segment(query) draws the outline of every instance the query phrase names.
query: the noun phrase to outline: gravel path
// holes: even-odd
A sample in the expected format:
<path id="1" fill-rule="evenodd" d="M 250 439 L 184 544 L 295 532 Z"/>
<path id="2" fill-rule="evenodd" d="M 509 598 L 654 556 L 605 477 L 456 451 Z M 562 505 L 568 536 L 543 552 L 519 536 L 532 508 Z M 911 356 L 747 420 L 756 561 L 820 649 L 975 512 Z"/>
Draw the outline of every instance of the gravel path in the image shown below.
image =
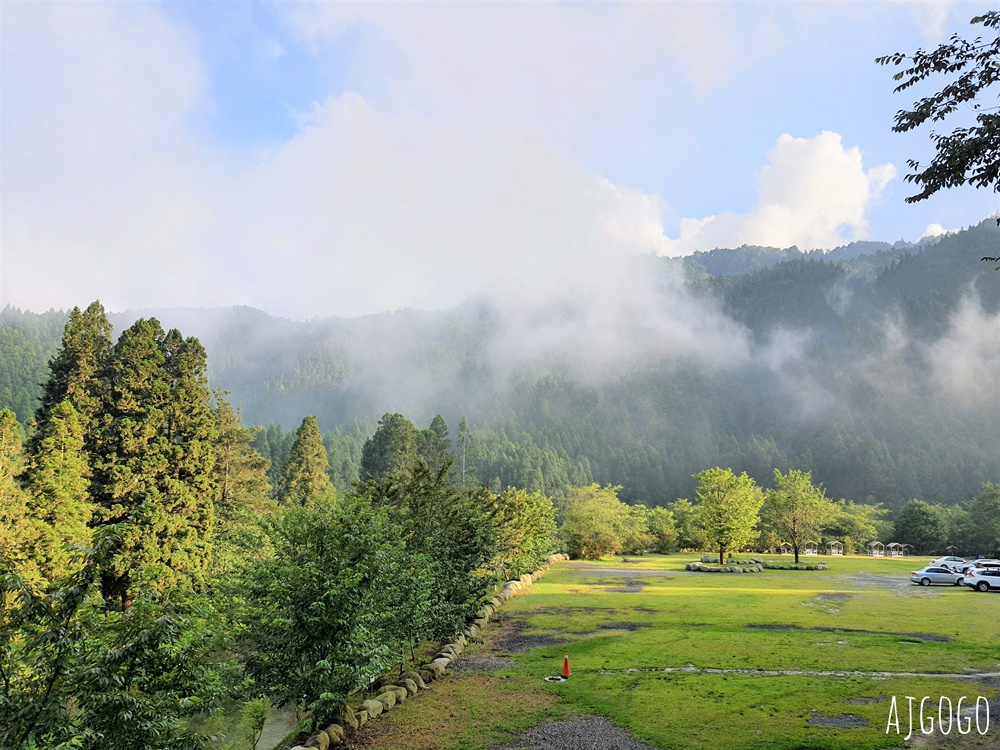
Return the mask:
<path id="1" fill-rule="evenodd" d="M 581 717 L 562 721 L 550 721 L 537 727 L 527 730 L 518 738 L 512 742 L 494 746 L 494 750 L 658 750 L 654 747 L 638 741 L 624 730 L 614 726 L 607 719 L 599 717 Z"/>

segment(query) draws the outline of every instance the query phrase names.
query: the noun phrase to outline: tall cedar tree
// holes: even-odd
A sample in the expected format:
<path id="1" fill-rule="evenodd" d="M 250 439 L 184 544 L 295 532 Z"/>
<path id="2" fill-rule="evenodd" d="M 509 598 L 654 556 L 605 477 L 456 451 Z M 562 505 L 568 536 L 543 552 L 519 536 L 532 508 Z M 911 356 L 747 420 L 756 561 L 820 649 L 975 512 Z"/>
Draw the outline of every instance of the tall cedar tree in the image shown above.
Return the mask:
<path id="1" fill-rule="evenodd" d="M 197 586 L 209 561 L 209 539 L 214 521 L 213 495 L 214 427 L 206 378 L 206 353 L 196 338 L 183 339 L 175 329 L 166 334 L 156 319 L 140 319 L 121 335 L 102 371 L 105 398 L 100 413 L 92 488 L 99 524 L 124 523 L 121 552 L 112 568 L 101 574 L 104 595 L 127 604 L 136 573 L 142 569 L 163 589 L 180 584 Z"/>
<path id="2" fill-rule="evenodd" d="M 242 425 L 240 415 L 221 394 L 217 394 L 217 405 L 213 411 L 216 425 L 216 454 L 215 473 L 217 490 L 216 499 L 216 515 L 220 524 L 228 521 L 245 509 L 250 509 L 261 512 L 269 512 L 273 509 L 270 500 L 271 488 L 267 478 L 270 462 L 251 446 L 261 428 L 247 428 Z"/>
<path id="3" fill-rule="evenodd" d="M 360 472 L 362 481 L 372 478 L 384 478 L 394 475 L 406 476 L 413 470 L 417 457 L 418 432 L 414 424 L 401 414 L 396 413 L 392 414 L 386 413 L 380 420 L 376 431 L 363 447 Z"/>
<path id="4" fill-rule="evenodd" d="M 95 300 L 82 313 L 77 306 L 70 313 L 64 329 L 61 348 L 49 363 L 49 378 L 43 386 L 40 405 L 35 418 L 37 428 L 28 450 L 33 455 L 39 451 L 38 441 L 52 410 L 63 401 L 69 401 L 77 412 L 88 449 L 93 448 L 89 438 L 94 434 L 93 421 L 102 403 L 100 372 L 112 348 L 112 328 L 101 302 Z"/>
<path id="5" fill-rule="evenodd" d="M 29 456 L 25 476 L 31 522 L 38 535 L 33 557 L 49 581 L 69 575 L 73 554 L 68 545 L 90 545 L 92 532 L 88 526 L 94 511 L 89 495 L 90 469 L 84 449 L 84 433 L 78 413 L 68 399 L 51 408 L 45 421 L 39 424 L 34 440 L 35 452 Z"/>
<path id="6" fill-rule="evenodd" d="M 27 552 L 35 546 L 37 534 L 29 519 L 27 495 L 20 487 L 17 477 L 22 468 L 21 441 L 20 429 L 13 411 L 4 408 L 0 413 L 0 577 L 13 571 L 28 579 L 37 579 L 39 572 Z"/>
<path id="7" fill-rule="evenodd" d="M 445 421 L 440 415 L 436 415 L 430 425 L 429 429 L 421 431 L 417 438 L 417 450 L 419 457 L 425 461 L 433 473 L 437 473 L 450 466 L 454 458 L 451 452 L 451 442 L 448 436 L 448 431 Z"/>
<path id="8" fill-rule="evenodd" d="M 282 501 L 288 505 L 303 506 L 321 501 L 334 501 L 336 493 L 329 476 L 329 462 L 315 416 L 306 416 L 296 433 L 289 457 L 284 470 Z"/>

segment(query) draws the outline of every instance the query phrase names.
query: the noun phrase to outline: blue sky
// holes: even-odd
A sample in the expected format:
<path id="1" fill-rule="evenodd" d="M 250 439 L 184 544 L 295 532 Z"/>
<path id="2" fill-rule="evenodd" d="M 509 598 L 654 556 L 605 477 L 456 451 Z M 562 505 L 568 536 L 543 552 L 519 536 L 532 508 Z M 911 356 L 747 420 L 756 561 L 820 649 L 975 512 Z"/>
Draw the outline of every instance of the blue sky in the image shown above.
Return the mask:
<path id="1" fill-rule="evenodd" d="M 82 305 L 99 296 L 110 309 L 248 304 L 294 318 L 364 314 L 406 307 L 443 307 L 488 291 L 521 300 L 544 298 L 559 289 L 596 295 L 611 266 L 648 252 L 670 255 L 745 243 L 827 248 L 855 239 L 907 240 L 976 223 L 999 208 L 991 191 L 952 190 L 916 205 L 906 204 L 905 159 L 931 155 L 927 134 L 892 134 L 892 115 L 915 95 L 892 93 L 892 70 L 874 65 L 877 55 L 933 46 L 954 32 L 970 34 L 969 19 L 989 6 L 971 2 L 452 3 L 8 2 L 2 4 L 0 303 L 36 309 Z"/>

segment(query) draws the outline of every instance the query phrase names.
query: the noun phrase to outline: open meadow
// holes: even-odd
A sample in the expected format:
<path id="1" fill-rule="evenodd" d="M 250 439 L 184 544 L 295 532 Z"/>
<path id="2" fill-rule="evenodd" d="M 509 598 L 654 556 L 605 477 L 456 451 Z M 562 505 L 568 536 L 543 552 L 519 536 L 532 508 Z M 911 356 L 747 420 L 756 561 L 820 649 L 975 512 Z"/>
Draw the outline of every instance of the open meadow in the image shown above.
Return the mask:
<path id="1" fill-rule="evenodd" d="M 878 559 L 865 557 L 819 558 L 831 566 L 827 571 L 766 571 L 756 574 L 689 573 L 682 567 L 698 555 L 651 556 L 556 563 L 528 594 L 511 599 L 480 645 L 465 652 L 445 679 L 351 741 L 354 746 L 459 750 L 523 745 L 514 742 L 525 727 L 581 715 L 602 716 L 652 747 L 692 750 L 787 748 L 991 747 L 1000 745 L 1000 595 L 951 586 L 917 587 L 908 581 L 909 572 L 927 563 L 924 558 Z M 974 716 L 965 737 L 966 718 L 947 718 L 962 696 L 974 707 L 979 696 L 980 729 L 986 730 L 986 700 L 990 700 L 990 725 L 985 735 L 978 735 Z M 569 654 L 572 675 L 566 683 L 546 683 L 544 677 L 561 673 L 564 652 Z M 924 723 L 934 716 L 933 734 L 920 734 L 918 703 L 926 695 Z M 894 695 L 897 702 L 899 729 L 887 728 Z M 910 722 L 906 695 L 914 698 L 913 736 L 906 742 Z M 944 713 L 946 736 L 938 727 L 938 705 L 943 702 Z"/>

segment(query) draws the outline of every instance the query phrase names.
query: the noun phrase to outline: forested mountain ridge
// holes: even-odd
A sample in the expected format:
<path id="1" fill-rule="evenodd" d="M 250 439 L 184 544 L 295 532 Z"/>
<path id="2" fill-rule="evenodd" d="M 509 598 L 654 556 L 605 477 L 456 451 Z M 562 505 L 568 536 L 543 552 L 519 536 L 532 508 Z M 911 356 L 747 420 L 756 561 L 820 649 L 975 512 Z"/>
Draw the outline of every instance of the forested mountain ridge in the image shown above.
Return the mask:
<path id="1" fill-rule="evenodd" d="M 912 497 L 949 503 L 974 495 L 983 482 L 1000 480 L 1000 416 L 993 365 L 1000 365 L 1000 278 L 979 258 L 996 254 L 1000 233 L 993 219 L 930 244 L 855 243 L 824 254 L 750 247 L 701 253 L 682 260 L 651 257 L 643 267 L 652 279 L 663 277 L 663 296 L 685 294 L 732 329 L 710 358 L 678 353 L 637 336 L 621 359 L 599 362 L 585 345 L 577 356 L 552 356 L 544 349 L 519 358 L 508 312 L 485 300 L 435 312 L 407 310 L 360 318 L 293 322 L 244 307 L 208 310 L 152 310 L 110 316 L 116 331 L 149 314 L 198 337 L 208 350 L 210 385 L 230 391 L 246 423 L 275 424 L 259 447 L 278 464 L 290 431 L 307 414 L 318 414 L 338 486 L 350 480 L 360 461 L 360 446 L 383 412 L 402 412 L 424 427 L 440 412 L 453 432 L 464 414 L 472 427 L 465 453 L 468 471 L 484 482 L 558 492 L 567 482 L 623 484 L 622 498 L 656 505 L 692 494 L 692 474 L 716 464 L 746 471 L 766 485 L 774 468 L 811 470 L 833 496 L 898 506 Z M 0 407 L 10 405 L 24 422 L 66 316 L 61 313 L 25 313 L 7 308 L 0 315 Z M 573 316 L 573 308 L 556 305 L 544 314 Z M 672 285 L 680 265 L 684 267 L 684 290 Z"/>

